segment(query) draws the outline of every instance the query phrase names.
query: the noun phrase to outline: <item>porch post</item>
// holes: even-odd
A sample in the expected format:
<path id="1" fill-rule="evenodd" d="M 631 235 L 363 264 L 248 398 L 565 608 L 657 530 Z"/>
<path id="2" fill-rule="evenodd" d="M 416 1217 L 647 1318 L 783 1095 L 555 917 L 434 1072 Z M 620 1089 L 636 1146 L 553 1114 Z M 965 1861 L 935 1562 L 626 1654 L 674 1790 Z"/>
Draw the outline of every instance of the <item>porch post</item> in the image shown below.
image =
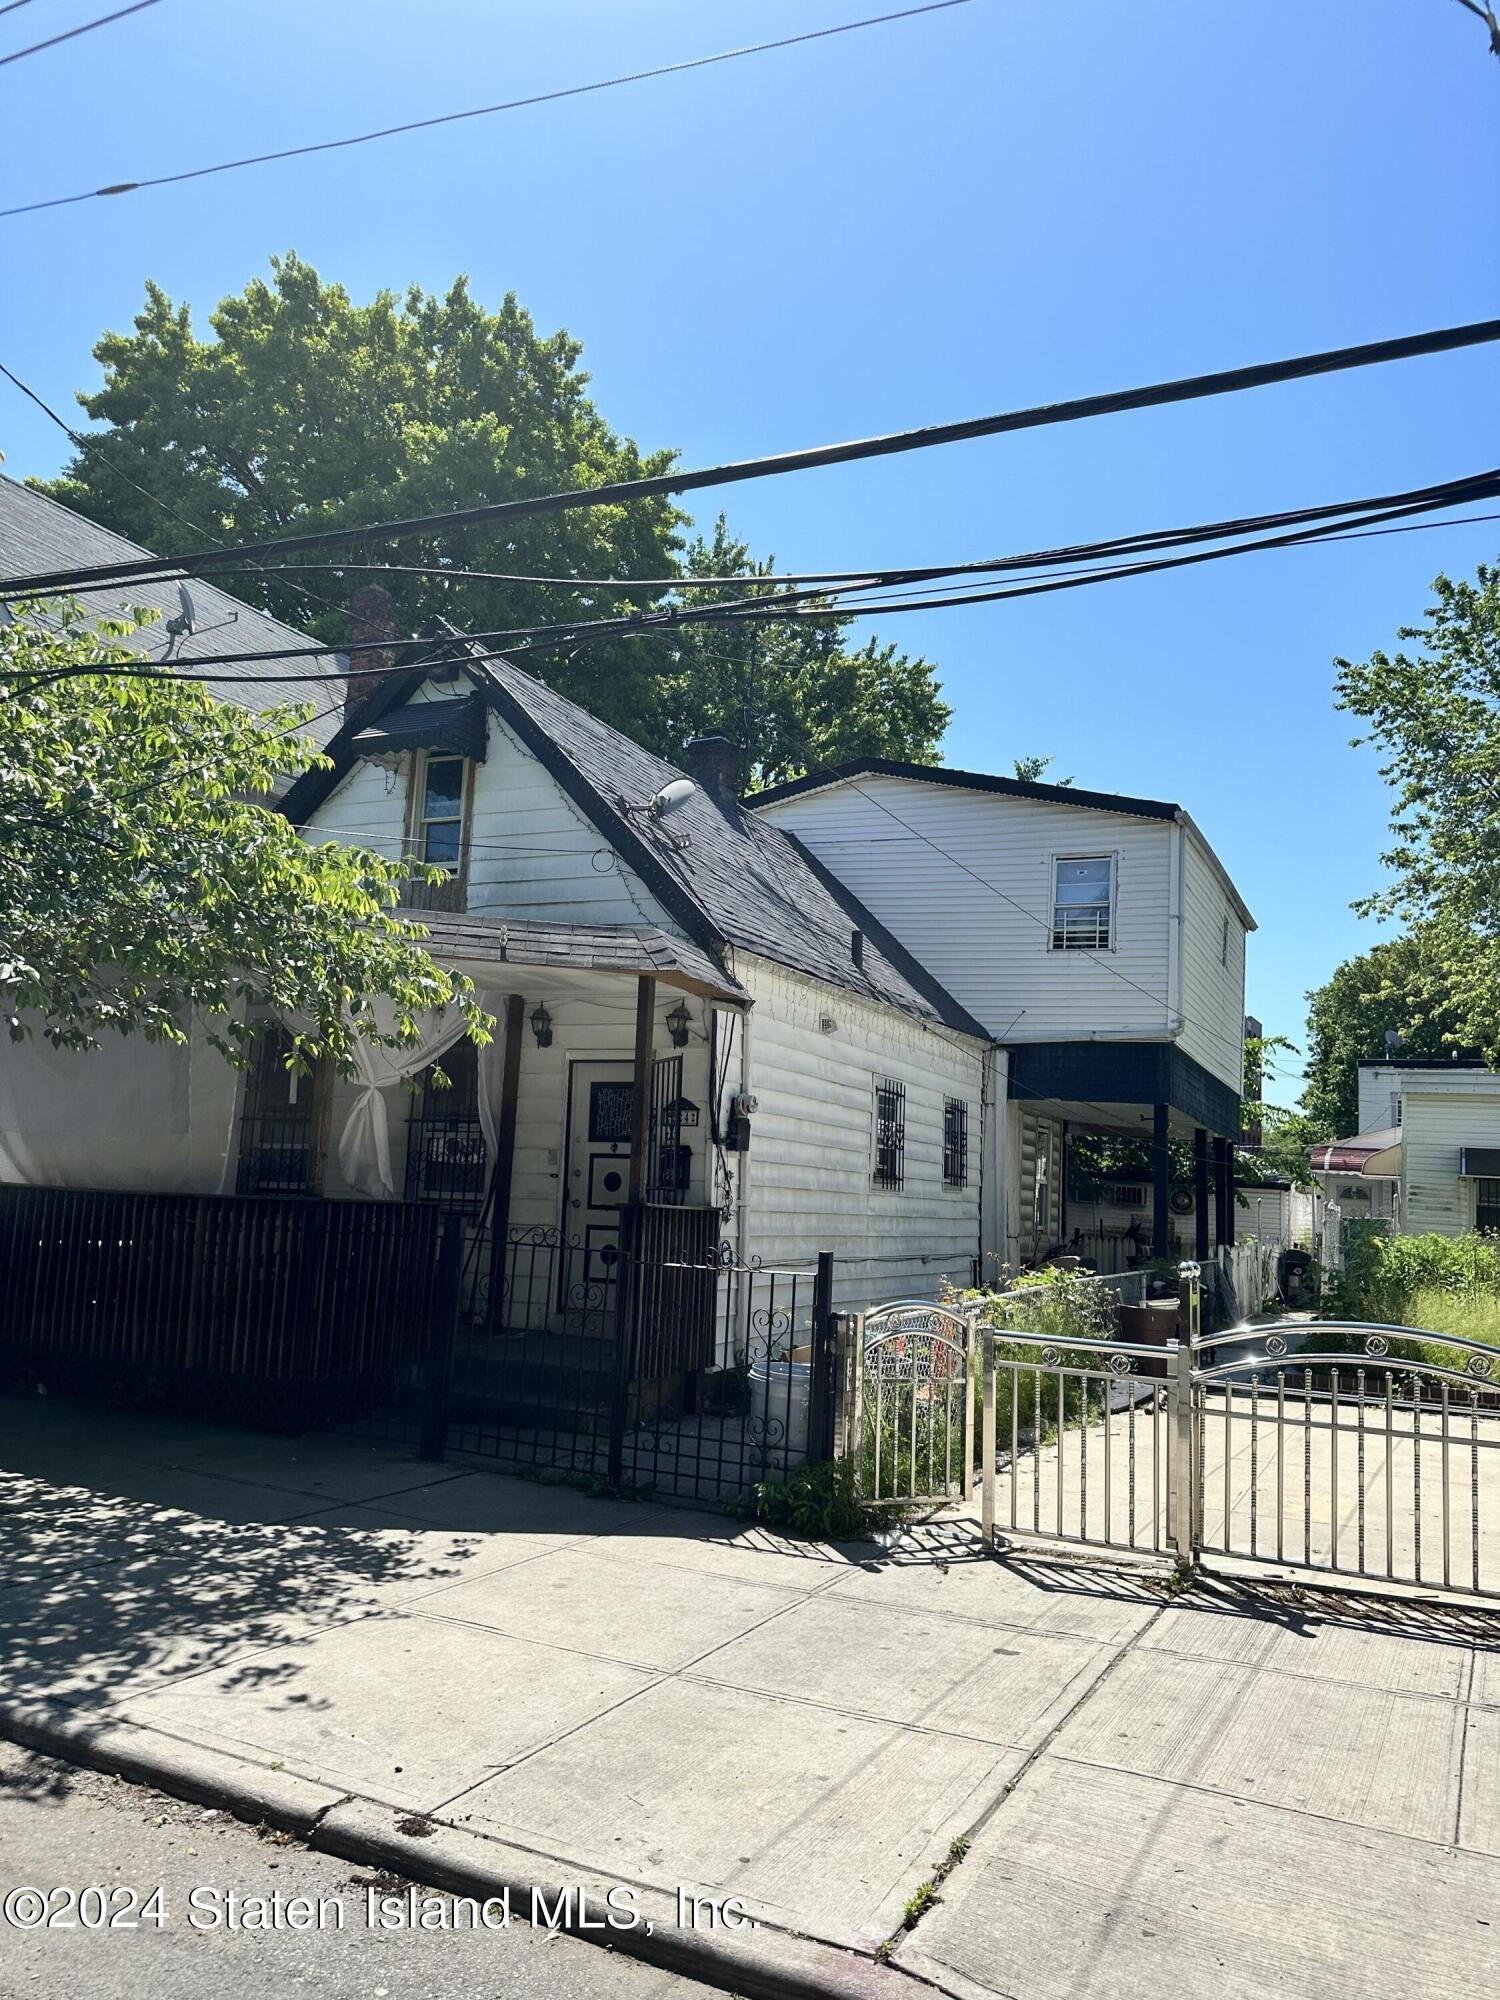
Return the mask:
<path id="1" fill-rule="evenodd" d="M 634 1053 L 634 1088 L 633 1117 L 627 1198 L 631 1207 L 637 1207 L 644 1198 L 646 1183 L 646 1155 L 649 1137 L 654 1029 L 655 978 L 642 974 L 638 979 Z"/>
<path id="2" fill-rule="evenodd" d="M 502 1298 L 506 1275 L 505 1262 L 511 1202 L 518 1107 L 519 1069 L 524 1018 L 524 997 L 518 993 L 506 996 L 503 1020 L 505 1038 L 500 1107 L 496 1125 L 496 1157 L 493 1165 L 489 1203 L 490 1211 L 489 1289 L 490 1311 L 493 1317 Z"/>
<path id="3" fill-rule="evenodd" d="M 1194 1198 L 1195 1220 L 1195 1258 L 1201 1265 L 1209 1257 L 1209 1211 L 1208 1133 L 1200 1127 L 1194 1131 Z"/>
<path id="4" fill-rule="evenodd" d="M 1227 1177 L 1225 1154 L 1226 1143 L 1222 1137 L 1215 1135 L 1213 1142 L 1214 1184 L 1215 1249 L 1227 1243 L 1226 1203 L 1225 1196 Z"/>
<path id="5" fill-rule="evenodd" d="M 1170 1195 L 1169 1108 L 1164 1102 L 1153 1105 L 1152 1169 L 1153 1176 L 1152 1253 L 1154 1259 L 1164 1259 L 1168 1256 Z"/>
<path id="6" fill-rule="evenodd" d="M 1234 1143 L 1231 1138 L 1223 1141 L 1224 1203 L 1225 1222 L 1223 1240 L 1227 1246 L 1233 1247 L 1236 1239 L 1236 1205 L 1234 1181 Z"/>

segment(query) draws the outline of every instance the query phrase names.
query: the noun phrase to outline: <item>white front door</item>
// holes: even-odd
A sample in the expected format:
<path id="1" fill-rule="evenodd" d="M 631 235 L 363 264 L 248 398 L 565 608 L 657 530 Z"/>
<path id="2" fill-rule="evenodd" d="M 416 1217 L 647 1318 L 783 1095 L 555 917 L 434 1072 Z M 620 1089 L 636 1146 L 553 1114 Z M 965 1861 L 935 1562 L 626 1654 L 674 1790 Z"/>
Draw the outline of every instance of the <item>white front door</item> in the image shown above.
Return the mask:
<path id="1" fill-rule="evenodd" d="M 626 1061 L 575 1060 L 570 1065 L 568 1146 L 563 1225 L 564 1241 L 583 1245 L 581 1274 L 588 1285 L 612 1284 L 619 1253 L 619 1212 L 628 1197 L 630 1145 L 634 1114 L 633 1063 Z"/>

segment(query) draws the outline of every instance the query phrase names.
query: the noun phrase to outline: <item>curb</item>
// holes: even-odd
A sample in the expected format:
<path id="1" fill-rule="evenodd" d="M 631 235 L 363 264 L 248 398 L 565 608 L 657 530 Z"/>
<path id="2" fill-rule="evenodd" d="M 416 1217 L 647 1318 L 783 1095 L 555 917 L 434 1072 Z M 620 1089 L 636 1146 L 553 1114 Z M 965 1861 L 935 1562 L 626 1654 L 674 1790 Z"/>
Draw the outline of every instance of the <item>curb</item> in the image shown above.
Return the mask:
<path id="1" fill-rule="evenodd" d="M 534 1891 L 551 1901 L 563 1885 L 579 1893 L 591 1917 L 551 1926 L 578 1940 L 640 1959 L 668 1971 L 752 2000 L 904 2000 L 930 1983 L 870 1954 L 762 1925 L 739 1933 L 680 1928 L 674 1901 L 663 1891 L 637 1889 L 634 1900 L 642 1921 L 633 1929 L 606 1929 L 601 1918 L 612 1883 L 563 1864 L 565 1876 L 543 1873 L 551 1858 L 489 1836 L 175 1739 L 131 1721 L 92 1723 L 42 1707 L 0 1704 L 0 1737 L 53 1757 L 139 1782 L 187 1801 L 230 1810 L 239 1818 L 271 1825 L 344 1860 L 391 1871 L 433 1889 L 479 1898 L 508 1896 L 518 1922 L 528 1919 Z M 423 1819 L 431 1833 L 402 1833 L 398 1822 Z"/>

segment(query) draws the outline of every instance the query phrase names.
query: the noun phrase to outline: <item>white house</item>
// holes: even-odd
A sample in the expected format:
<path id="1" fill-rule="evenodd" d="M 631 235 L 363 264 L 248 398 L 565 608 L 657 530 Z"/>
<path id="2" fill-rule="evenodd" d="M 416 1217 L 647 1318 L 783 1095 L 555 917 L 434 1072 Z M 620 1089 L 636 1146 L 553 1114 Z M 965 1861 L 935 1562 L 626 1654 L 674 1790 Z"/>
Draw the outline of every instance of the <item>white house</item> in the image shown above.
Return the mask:
<path id="1" fill-rule="evenodd" d="M 1326 1198 L 1323 1251 L 1328 1261 L 1339 1262 L 1349 1221 L 1369 1219 L 1405 1234 L 1434 1233 L 1455 1236 L 1470 1230 L 1500 1231 L 1500 1076 L 1475 1060 L 1438 1058 L 1404 1060 L 1385 1056 L 1359 1062 L 1359 1133 L 1312 1149 L 1311 1164 Z"/>
<path id="2" fill-rule="evenodd" d="M 1070 1136 L 1084 1130 L 1148 1140 L 1150 1195 L 1141 1218 L 1146 1246 L 1158 1256 L 1233 1240 L 1232 1146 L 1239 1129 L 1243 1062 L 1245 941 L 1254 919 L 1189 813 L 1172 803 L 873 758 L 772 788 L 751 800 L 758 814 L 794 836 L 827 876 L 838 878 L 992 1035 L 1004 1053 L 1003 1254 L 1012 1262 L 1060 1247 L 1100 1248 L 1069 1211 L 1066 1157 Z M 1173 1216 L 1169 1168 L 1171 1140 L 1193 1148 L 1193 1189 L 1182 1214 Z"/>

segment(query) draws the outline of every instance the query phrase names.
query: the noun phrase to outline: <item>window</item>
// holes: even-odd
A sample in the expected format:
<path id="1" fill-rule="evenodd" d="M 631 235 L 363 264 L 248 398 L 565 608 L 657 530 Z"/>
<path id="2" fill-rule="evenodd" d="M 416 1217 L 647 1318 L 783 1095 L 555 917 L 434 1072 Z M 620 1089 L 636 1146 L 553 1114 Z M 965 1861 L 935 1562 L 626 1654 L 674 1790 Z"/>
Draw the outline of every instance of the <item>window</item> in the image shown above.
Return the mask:
<path id="1" fill-rule="evenodd" d="M 1112 945 L 1113 859 L 1108 856 L 1058 857 L 1054 861 L 1052 948 L 1058 950 L 1104 950 Z"/>
<path id="2" fill-rule="evenodd" d="M 1475 1181 L 1475 1230 L 1500 1232 L 1500 1180 L 1480 1178 Z"/>
<path id="3" fill-rule="evenodd" d="M 944 1104 L 943 1147 L 943 1179 L 945 1187 L 961 1189 L 967 1187 L 968 1147 L 967 1122 L 968 1107 L 965 1101 L 947 1097 Z"/>
<path id="4" fill-rule="evenodd" d="M 462 910 L 465 906 L 465 809 L 468 786 L 468 764 L 462 757 L 425 751 L 418 756 L 413 773 L 410 854 L 416 862 L 445 869 L 448 878 L 438 883 L 410 882 L 402 899 L 408 906 L 438 910 Z"/>
<path id="5" fill-rule="evenodd" d="M 318 1193 L 320 1180 L 319 1111 L 323 1098 L 319 1065 L 304 1075 L 286 1067 L 293 1043 L 288 1031 L 276 1027 L 257 1036 L 251 1055 L 240 1128 L 236 1188 L 239 1194 L 311 1196 Z"/>
<path id="6" fill-rule="evenodd" d="M 1036 1132 L 1032 1214 L 1032 1228 L 1039 1235 L 1046 1235 L 1049 1228 L 1050 1198 L 1053 1135 L 1050 1126 L 1040 1125 Z"/>
<path id="7" fill-rule="evenodd" d="M 483 1206 L 488 1176 L 488 1156 L 479 1115 L 478 1094 L 478 1048 L 466 1036 L 420 1074 L 408 1117 L 405 1198 L 413 1202 L 431 1202 L 456 1211 L 476 1212 Z M 438 1068 L 450 1079 L 445 1088 L 435 1081 Z"/>
<path id="8" fill-rule="evenodd" d="M 875 1084 L 875 1136 L 873 1184 L 876 1188 L 900 1190 L 904 1181 L 905 1121 L 905 1088 L 899 1081 L 881 1078 Z"/>

